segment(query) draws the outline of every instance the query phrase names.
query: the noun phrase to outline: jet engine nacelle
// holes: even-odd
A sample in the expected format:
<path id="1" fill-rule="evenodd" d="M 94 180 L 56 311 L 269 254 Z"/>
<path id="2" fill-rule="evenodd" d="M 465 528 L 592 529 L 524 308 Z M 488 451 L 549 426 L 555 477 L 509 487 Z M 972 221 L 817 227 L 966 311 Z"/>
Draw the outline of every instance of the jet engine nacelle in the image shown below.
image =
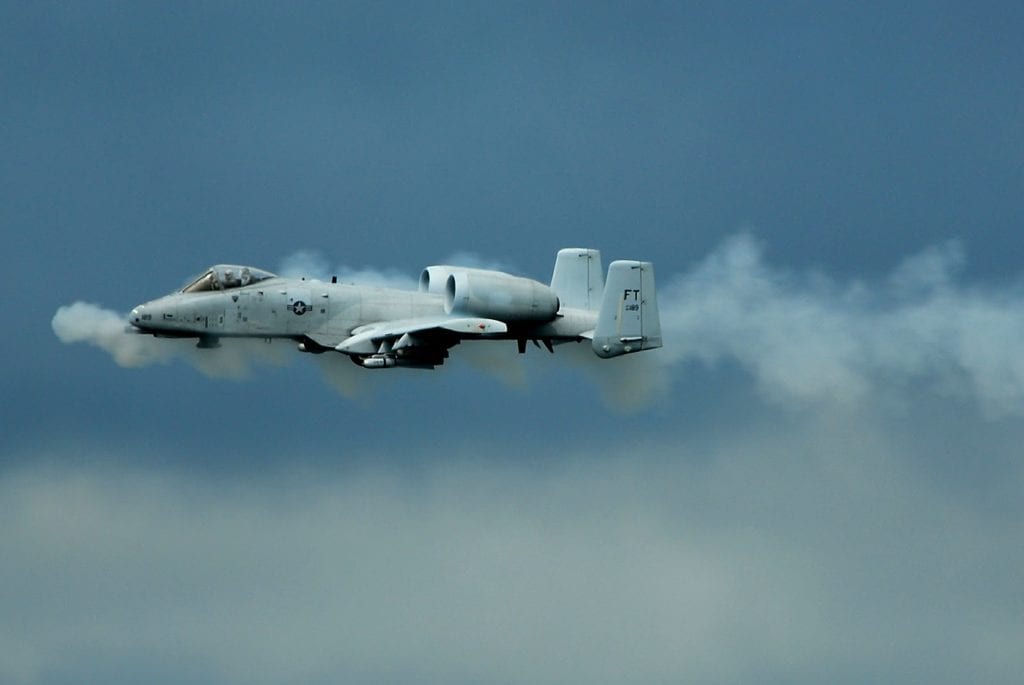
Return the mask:
<path id="1" fill-rule="evenodd" d="M 464 270 L 451 272 L 446 279 L 444 293 L 446 314 L 461 313 L 507 321 L 529 321 L 540 322 L 553 320 L 559 309 L 559 299 L 550 287 L 536 281 L 495 271 L 475 270 Z"/>
<path id="2" fill-rule="evenodd" d="M 516 276 L 499 271 L 444 265 L 435 265 L 424 268 L 419 280 L 419 291 L 445 295 L 445 313 L 461 313 L 507 321 L 549 321 L 554 318 L 560 307 L 559 298 L 550 287 L 534 280 Z"/>

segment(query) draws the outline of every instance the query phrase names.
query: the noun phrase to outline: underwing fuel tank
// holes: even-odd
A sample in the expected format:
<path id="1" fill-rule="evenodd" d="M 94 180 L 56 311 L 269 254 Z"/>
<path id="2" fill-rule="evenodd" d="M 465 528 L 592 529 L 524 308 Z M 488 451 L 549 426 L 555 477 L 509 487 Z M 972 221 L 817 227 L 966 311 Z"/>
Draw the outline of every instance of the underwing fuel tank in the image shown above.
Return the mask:
<path id="1" fill-rule="evenodd" d="M 365 368 L 383 368 L 396 366 L 398 360 L 395 358 L 381 355 L 379 356 L 374 356 L 363 359 L 361 365 Z"/>

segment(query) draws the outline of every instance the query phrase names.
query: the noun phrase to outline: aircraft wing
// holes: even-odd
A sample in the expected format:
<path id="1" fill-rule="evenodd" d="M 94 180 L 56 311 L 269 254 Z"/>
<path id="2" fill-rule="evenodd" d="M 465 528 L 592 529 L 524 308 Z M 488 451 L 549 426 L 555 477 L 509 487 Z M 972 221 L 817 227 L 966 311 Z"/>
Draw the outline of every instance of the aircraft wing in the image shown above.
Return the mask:
<path id="1" fill-rule="evenodd" d="M 507 325 L 499 320 L 476 317 L 423 317 L 408 319 L 377 322 L 361 326 L 353 330 L 350 336 L 334 347 L 338 351 L 352 356 L 373 355 L 399 355 L 409 358 L 419 358 L 433 360 L 426 365 L 438 365 L 446 355 L 446 350 L 464 339 L 478 338 L 507 332 Z"/>

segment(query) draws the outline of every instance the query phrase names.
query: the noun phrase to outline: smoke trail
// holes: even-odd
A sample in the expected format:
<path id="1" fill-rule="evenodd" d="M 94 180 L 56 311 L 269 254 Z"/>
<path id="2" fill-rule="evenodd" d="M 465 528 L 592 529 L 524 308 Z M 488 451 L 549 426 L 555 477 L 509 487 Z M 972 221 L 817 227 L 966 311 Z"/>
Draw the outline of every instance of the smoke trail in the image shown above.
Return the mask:
<path id="1" fill-rule="evenodd" d="M 465 251 L 458 251 L 453 253 L 438 263 L 479 269 L 500 271 L 513 274 L 518 274 L 522 272 L 519 269 L 505 261 L 483 257 L 473 252 Z"/>
<path id="2" fill-rule="evenodd" d="M 530 355 L 533 361 L 531 365 L 541 373 L 557 373 L 558 368 L 568 366 L 582 373 L 588 382 L 596 386 L 604 406 L 615 412 L 629 414 L 645 408 L 658 400 L 666 397 L 671 390 L 671 378 L 660 350 L 638 354 L 625 355 L 610 359 L 601 359 L 595 355 L 588 340 L 577 343 L 569 343 L 556 346 L 554 355 L 550 355 L 545 351 Z"/>
<path id="3" fill-rule="evenodd" d="M 974 396 L 991 416 L 1024 413 L 1024 290 L 1019 283 L 996 289 L 962 285 L 957 278 L 965 258 L 957 242 L 934 247 L 904 261 L 887 280 L 872 285 L 857 281 L 842 285 L 818 273 L 801 274 L 765 265 L 760 246 L 750 235 L 733 236 L 687 274 L 669 279 L 659 292 L 665 347 L 659 354 L 661 362 L 670 366 L 696 360 L 712 365 L 731 358 L 748 370 L 765 396 L 774 401 L 857 403 L 883 389 L 900 389 L 919 383 L 936 393 Z"/>
<path id="4" fill-rule="evenodd" d="M 473 368 L 495 378 L 507 387 L 522 390 L 528 386 L 528 370 L 522 356 L 517 353 L 515 344 L 510 341 L 494 342 L 470 341 L 459 345 L 450 351 L 453 359 L 463 361 Z"/>
<path id="5" fill-rule="evenodd" d="M 243 379 L 249 375 L 253 366 L 259 364 L 280 366 L 286 363 L 291 350 L 285 345 L 272 345 L 263 341 L 239 339 L 223 339 L 218 349 L 197 349 L 194 340 L 157 338 L 128 331 L 127 316 L 89 303 L 77 302 L 58 309 L 51 322 L 52 328 L 60 340 L 67 344 L 81 342 L 91 344 L 109 353 L 120 366 L 134 368 L 169 362 L 176 359 L 185 361 L 206 375 L 218 378 Z"/>
<path id="6" fill-rule="evenodd" d="M 78 302 L 59 308 L 52 320 L 52 328 L 59 339 L 65 344 L 86 342 L 107 351 L 121 367 L 138 367 L 170 361 L 175 355 L 172 347 L 168 345 L 153 344 L 155 340 L 147 336 L 134 335 L 126 332 L 127 322 L 126 316 L 90 303 Z"/>
<path id="7" fill-rule="evenodd" d="M 347 356 L 329 352 L 315 356 L 315 362 L 319 367 L 326 383 L 348 400 L 356 402 L 367 401 L 373 392 L 389 377 L 394 379 L 395 375 L 391 373 L 369 371 L 356 366 Z"/>
<path id="8" fill-rule="evenodd" d="M 368 267 L 356 268 L 344 265 L 340 265 L 333 269 L 329 267 L 326 259 L 318 251 L 302 250 L 294 253 L 283 260 L 278 272 L 282 276 L 293 278 L 315 278 L 327 282 L 336 276 L 339 282 L 379 287 L 385 287 L 406 290 L 416 290 L 418 285 L 418 277 L 412 277 L 395 269 L 386 268 L 382 270 Z"/>

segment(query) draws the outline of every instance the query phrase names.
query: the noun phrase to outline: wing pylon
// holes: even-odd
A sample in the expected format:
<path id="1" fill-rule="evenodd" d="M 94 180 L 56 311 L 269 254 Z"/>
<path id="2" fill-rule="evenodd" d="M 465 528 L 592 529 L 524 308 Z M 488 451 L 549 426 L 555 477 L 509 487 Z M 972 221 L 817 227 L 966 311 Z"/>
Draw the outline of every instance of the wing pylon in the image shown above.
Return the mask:
<path id="1" fill-rule="evenodd" d="M 382 368 L 392 366 L 404 366 L 430 368 L 441 364 L 448 355 L 448 349 L 465 339 L 476 339 L 505 334 L 508 330 L 507 324 L 499 320 L 477 317 L 427 317 L 373 323 L 355 328 L 350 336 L 337 345 L 334 349 L 350 356 L 356 364 L 370 368 Z"/>

